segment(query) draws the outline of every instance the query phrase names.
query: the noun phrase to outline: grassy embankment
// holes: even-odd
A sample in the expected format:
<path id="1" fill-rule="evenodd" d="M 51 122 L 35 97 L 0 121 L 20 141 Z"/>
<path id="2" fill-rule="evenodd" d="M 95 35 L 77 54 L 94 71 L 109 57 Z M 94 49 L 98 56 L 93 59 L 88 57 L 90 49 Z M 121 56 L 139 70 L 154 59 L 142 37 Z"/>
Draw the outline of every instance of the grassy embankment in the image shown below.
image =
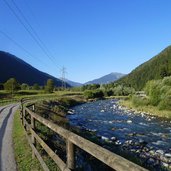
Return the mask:
<path id="1" fill-rule="evenodd" d="M 20 99 L 23 98 L 33 100 L 37 100 L 52 99 L 57 97 L 58 96 L 63 96 L 75 94 L 82 94 L 79 92 L 73 92 L 75 93 L 68 91 L 57 91 L 53 93 L 49 94 L 44 93 L 44 91 L 40 90 L 23 90 L 19 91 L 12 95 L 9 93 L 3 90 L 1 90 L 0 93 L 0 106 L 1 106 L 13 103 L 20 102 Z"/>
<path id="2" fill-rule="evenodd" d="M 15 156 L 18 168 L 19 171 L 38 171 L 42 171 L 41 167 L 37 159 L 32 160 L 32 152 L 31 148 L 28 143 L 26 136 L 25 131 L 21 123 L 20 117 L 19 115 L 19 111 L 17 111 L 14 117 L 13 134 L 13 138 L 14 148 Z"/>
<path id="3" fill-rule="evenodd" d="M 159 110 L 158 107 L 150 105 L 137 106 L 133 104 L 133 102 L 129 99 L 125 100 L 120 101 L 120 105 L 123 106 L 127 107 L 128 109 L 137 110 L 135 111 L 145 112 L 149 114 L 150 115 L 154 115 L 159 117 L 163 117 L 166 118 L 171 119 L 171 111 L 167 110 Z"/>

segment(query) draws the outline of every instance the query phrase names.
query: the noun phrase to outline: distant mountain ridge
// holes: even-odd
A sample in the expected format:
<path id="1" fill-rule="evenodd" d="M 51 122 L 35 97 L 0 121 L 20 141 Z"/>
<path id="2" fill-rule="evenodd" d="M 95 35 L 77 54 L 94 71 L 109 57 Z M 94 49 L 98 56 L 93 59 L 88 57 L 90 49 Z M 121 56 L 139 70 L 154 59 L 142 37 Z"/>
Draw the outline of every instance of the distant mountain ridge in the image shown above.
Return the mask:
<path id="1" fill-rule="evenodd" d="M 30 85 L 34 85 L 32 84 L 37 83 L 40 85 L 45 85 L 45 84 L 47 81 L 47 79 L 53 79 L 56 86 L 61 86 L 62 84 L 61 80 L 54 77 L 35 68 L 21 59 L 11 54 L 6 52 L 0 51 L 0 83 L 4 83 L 5 82 L 10 78 L 16 78 L 17 81 L 19 81 L 19 83 L 26 83 Z M 68 83 L 67 86 L 69 86 Z"/>
<path id="2" fill-rule="evenodd" d="M 83 85 L 83 84 L 76 82 L 66 79 L 66 82 L 73 87 L 79 87 Z"/>
<path id="3" fill-rule="evenodd" d="M 111 72 L 113 73 L 108 74 L 97 79 L 95 79 L 91 81 L 85 83 L 85 85 L 88 84 L 107 84 L 115 81 L 119 79 L 124 76 L 126 75 L 124 74 L 115 72 Z"/>
<path id="4" fill-rule="evenodd" d="M 133 87 L 137 90 L 141 90 L 149 80 L 155 80 L 160 79 L 166 76 L 170 76 L 171 74 L 171 46 L 169 46 L 166 48 L 161 52 L 157 55 L 152 58 L 148 61 L 142 64 L 136 68 L 129 74 L 122 78 L 117 81 L 119 83 L 127 85 Z"/>

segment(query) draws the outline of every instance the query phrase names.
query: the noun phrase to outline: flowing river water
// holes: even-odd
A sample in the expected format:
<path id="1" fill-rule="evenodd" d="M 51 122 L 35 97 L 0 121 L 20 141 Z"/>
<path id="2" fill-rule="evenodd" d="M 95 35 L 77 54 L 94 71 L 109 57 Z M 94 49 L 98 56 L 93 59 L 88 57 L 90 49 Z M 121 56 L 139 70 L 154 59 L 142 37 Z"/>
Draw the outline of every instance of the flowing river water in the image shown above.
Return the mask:
<path id="1" fill-rule="evenodd" d="M 118 100 L 103 100 L 87 103 L 74 107 L 69 111 L 70 115 L 67 116 L 69 120 L 70 125 L 89 132 L 94 134 L 97 138 L 103 145 L 105 142 L 105 147 L 109 148 L 110 150 L 115 152 L 116 148 L 121 150 L 123 155 L 124 152 L 128 154 L 133 157 L 138 158 L 141 164 L 151 170 L 167 170 L 171 169 L 171 121 L 162 119 L 152 116 L 150 116 L 145 113 L 137 113 L 123 108 L 118 105 Z"/>

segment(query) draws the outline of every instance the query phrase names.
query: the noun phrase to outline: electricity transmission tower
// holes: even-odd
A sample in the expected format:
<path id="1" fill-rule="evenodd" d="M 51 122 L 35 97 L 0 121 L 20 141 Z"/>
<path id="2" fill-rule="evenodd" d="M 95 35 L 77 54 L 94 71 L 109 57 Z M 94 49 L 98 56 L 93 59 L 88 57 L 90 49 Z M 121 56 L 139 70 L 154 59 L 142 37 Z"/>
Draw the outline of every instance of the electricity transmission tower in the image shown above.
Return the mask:
<path id="1" fill-rule="evenodd" d="M 66 68 L 64 67 L 62 67 L 61 71 L 61 75 L 62 85 L 62 89 L 65 90 L 66 88 L 66 78 L 65 78 L 67 71 L 66 73 Z"/>

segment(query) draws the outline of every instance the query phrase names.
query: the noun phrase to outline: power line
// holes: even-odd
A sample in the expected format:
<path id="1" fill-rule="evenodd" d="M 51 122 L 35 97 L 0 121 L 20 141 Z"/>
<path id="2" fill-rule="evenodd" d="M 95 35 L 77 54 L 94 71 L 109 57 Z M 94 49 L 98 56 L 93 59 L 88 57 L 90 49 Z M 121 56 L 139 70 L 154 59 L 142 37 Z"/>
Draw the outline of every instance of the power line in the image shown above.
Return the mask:
<path id="1" fill-rule="evenodd" d="M 47 50 L 45 50 L 45 48 L 41 45 L 43 44 L 39 42 L 41 41 L 35 36 L 35 32 L 34 34 L 30 31 L 22 20 L 19 16 L 15 11 L 6 0 L 4 0 L 4 1 L 7 6 L 11 11 L 13 14 L 17 19 L 20 23 L 22 25 L 32 38 L 37 44 L 39 47 L 50 60 L 54 63 L 54 62 L 47 52 Z M 21 10 L 15 5 L 18 10 L 19 11 L 21 11 L 18 13 L 22 14 Z M 23 17 L 25 21 L 26 23 L 27 21 L 28 20 L 24 17 Z M 28 23 L 26 24 L 28 24 L 31 29 L 33 27 Z M 14 0 L 13 2 L 15 3 Z M 34 30 L 33 28 L 32 31 Z M 22 16 L 24 16 L 23 14 Z"/>
<path id="2" fill-rule="evenodd" d="M 41 60 L 37 58 L 33 55 L 31 54 L 33 53 L 31 53 L 21 45 L 17 42 L 4 32 L 1 30 L 0 29 L 0 33 L 5 37 L 15 44 L 15 45 L 21 49 L 26 53 L 28 54 L 26 55 L 33 57 L 31 58 L 37 59 L 37 60 L 45 65 Z"/>
<path id="3" fill-rule="evenodd" d="M 48 56 L 52 62 L 55 62 L 54 58 L 51 53 L 48 49 L 46 45 L 44 43 L 40 38 L 38 34 L 37 34 L 35 30 L 29 22 L 21 10 L 15 2 L 14 0 L 11 0 L 15 7 L 18 11 L 24 20 L 30 28 L 32 32 L 37 39 L 41 44 L 43 47 L 45 51 L 46 49 L 46 52 Z"/>

